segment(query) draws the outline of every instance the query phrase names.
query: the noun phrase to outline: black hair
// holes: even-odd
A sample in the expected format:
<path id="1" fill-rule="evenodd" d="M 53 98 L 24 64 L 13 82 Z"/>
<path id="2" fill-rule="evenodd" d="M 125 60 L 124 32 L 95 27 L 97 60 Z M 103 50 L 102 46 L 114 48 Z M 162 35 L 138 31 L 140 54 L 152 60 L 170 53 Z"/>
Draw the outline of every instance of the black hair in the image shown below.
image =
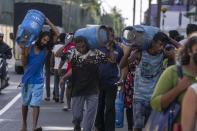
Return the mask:
<path id="1" fill-rule="evenodd" d="M 195 24 L 188 24 L 186 30 L 186 34 L 188 35 L 193 33 L 197 31 L 197 25 Z"/>
<path id="2" fill-rule="evenodd" d="M 65 33 L 61 33 L 59 36 L 59 39 L 61 43 L 65 43 L 65 39 L 66 35 Z"/>
<path id="3" fill-rule="evenodd" d="M 169 33 L 169 37 L 173 38 L 171 39 L 176 39 L 176 37 L 178 37 L 180 35 L 178 31 L 176 30 L 170 30 Z"/>
<path id="4" fill-rule="evenodd" d="M 89 49 L 88 43 L 86 38 L 82 36 L 78 36 L 74 38 L 74 42 L 75 44 L 83 42 L 85 43 L 88 49 Z"/>
<path id="5" fill-rule="evenodd" d="M 197 45 L 197 36 L 195 36 L 190 38 L 189 38 L 185 45 L 179 50 L 178 55 L 178 56 L 181 60 L 181 64 L 184 65 L 188 65 L 190 62 L 190 57 L 189 52 L 193 51 L 192 50 L 192 47 L 195 45 Z"/>
<path id="6" fill-rule="evenodd" d="M 88 42 L 86 38 L 82 36 L 78 36 L 74 38 L 73 41 L 75 44 L 76 45 L 79 43 L 85 43 L 86 47 L 86 50 L 89 51 L 90 49 Z"/>
<path id="7" fill-rule="evenodd" d="M 46 36 L 48 36 L 50 39 L 50 32 L 46 31 L 40 33 L 38 38 L 36 42 L 35 43 L 36 46 L 40 46 L 42 38 Z"/>
<path id="8" fill-rule="evenodd" d="M 170 30 L 169 33 L 169 37 L 170 37 L 178 42 L 184 39 L 184 36 L 179 34 L 180 33 L 176 30 Z"/>
<path id="9" fill-rule="evenodd" d="M 160 41 L 165 44 L 170 43 L 169 37 L 164 33 L 163 32 L 159 32 L 155 34 L 153 38 L 153 42 L 154 40 L 155 42 L 159 40 Z"/>

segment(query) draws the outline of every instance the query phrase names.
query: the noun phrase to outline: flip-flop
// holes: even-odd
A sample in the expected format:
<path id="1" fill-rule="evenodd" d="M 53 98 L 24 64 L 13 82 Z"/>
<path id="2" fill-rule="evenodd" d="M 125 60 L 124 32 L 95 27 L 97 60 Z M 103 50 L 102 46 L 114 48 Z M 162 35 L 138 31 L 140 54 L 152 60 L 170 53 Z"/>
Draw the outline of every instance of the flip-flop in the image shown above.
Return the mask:
<path id="1" fill-rule="evenodd" d="M 47 101 L 50 101 L 50 98 L 46 98 L 43 100 Z"/>

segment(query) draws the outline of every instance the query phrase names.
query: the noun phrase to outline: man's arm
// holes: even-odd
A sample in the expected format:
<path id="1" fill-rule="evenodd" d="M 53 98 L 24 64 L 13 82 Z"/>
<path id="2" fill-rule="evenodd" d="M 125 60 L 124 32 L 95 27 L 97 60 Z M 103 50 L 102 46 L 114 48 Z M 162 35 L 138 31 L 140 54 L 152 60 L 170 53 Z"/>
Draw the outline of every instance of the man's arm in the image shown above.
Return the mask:
<path id="1" fill-rule="evenodd" d="M 54 32 L 55 34 L 53 43 L 54 42 L 56 42 L 60 34 L 60 33 L 53 23 L 46 17 L 45 19 L 47 24 L 49 25 Z"/>
<path id="2" fill-rule="evenodd" d="M 60 70 L 66 61 L 67 60 L 63 60 L 61 59 L 58 69 L 59 70 Z"/>
<path id="3" fill-rule="evenodd" d="M 131 47 L 123 45 L 123 57 L 121 59 L 119 66 L 121 69 L 128 65 L 128 58 L 130 54 L 131 50 Z"/>
<path id="4" fill-rule="evenodd" d="M 61 59 L 60 63 L 58 67 L 58 72 L 61 73 L 61 69 L 62 67 L 65 63 L 66 62 L 70 62 L 72 58 L 72 53 L 68 51 L 67 52 L 62 55 L 61 54 Z M 70 49 L 70 51 L 71 51 L 71 50 Z"/>
<path id="5" fill-rule="evenodd" d="M 129 71 L 128 70 L 128 66 L 125 67 L 120 70 L 121 73 L 119 81 L 117 82 L 116 83 L 117 86 L 121 86 L 123 88 L 125 81 L 127 77 L 127 75 Z"/>
<path id="6" fill-rule="evenodd" d="M 63 81 L 67 80 L 68 78 L 72 76 L 72 69 L 67 70 L 69 71 L 60 79 Z"/>
<path id="7" fill-rule="evenodd" d="M 63 51 L 65 47 L 66 46 L 64 46 L 60 48 L 56 51 L 55 56 L 57 57 L 61 57 L 63 53 Z"/>
<path id="8" fill-rule="evenodd" d="M 25 47 L 22 47 L 21 45 L 22 54 L 21 55 L 21 59 L 23 68 L 25 68 L 25 66 L 26 66 L 28 62 L 28 58 L 29 48 Z"/>
<path id="9" fill-rule="evenodd" d="M 181 45 L 181 44 L 175 40 L 169 37 L 169 39 L 173 46 L 174 45 L 177 49 L 182 46 Z"/>

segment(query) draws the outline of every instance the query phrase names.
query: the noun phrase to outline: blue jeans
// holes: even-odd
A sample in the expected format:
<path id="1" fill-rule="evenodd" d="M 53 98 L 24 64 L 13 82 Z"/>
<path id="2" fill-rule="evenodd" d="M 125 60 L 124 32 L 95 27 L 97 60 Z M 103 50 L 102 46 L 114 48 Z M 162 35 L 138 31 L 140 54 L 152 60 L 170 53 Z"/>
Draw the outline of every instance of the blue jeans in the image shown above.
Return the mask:
<path id="1" fill-rule="evenodd" d="M 136 128 L 144 128 L 147 121 L 151 112 L 151 108 L 150 103 L 142 100 L 134 100 L 133 105 L 133 120 L 134 124 L 133 127 Z"/>

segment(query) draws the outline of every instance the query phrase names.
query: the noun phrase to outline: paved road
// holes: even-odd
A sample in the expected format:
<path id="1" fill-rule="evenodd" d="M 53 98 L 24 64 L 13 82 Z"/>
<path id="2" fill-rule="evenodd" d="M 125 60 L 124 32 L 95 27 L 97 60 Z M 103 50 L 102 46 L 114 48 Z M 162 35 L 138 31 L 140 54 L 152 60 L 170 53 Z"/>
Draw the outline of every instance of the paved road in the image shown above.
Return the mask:
<path id="1" fill-rule="evenodd" d="M 4 90 L 3 90 L 1 95 L 0 96 L 0 131 L 18 131 L 20 130 L 21 120 L 21 116 L 20 109 L 21 105 L 20 96 L 20 89 L 16 88 L 19 83 L 21 76 L 14 73 L 14 70 L 13 65 L 14 61 L 12 60 L 10 61 L 9 62 L 10 86 Z M 72 120 L 72 115 L 70 111 L 66 112 L 62 111 L 63 104 L 57 103 L 53 101 L 47 102 L 43 101 L 43 104 L 41 108 L 41 112 L 39 121 L 39 125 L 43 126 L 44 131 L 71 131 L 73 130 L 73 126 L 71 122 Z M 28 120 L 29 125 L 28 126 L 28 130 L 30 131 L 31 129 L 31 125 L 32 121 L 31 120 L 31 111 L 30 109 Z M 125 122 L 125 128 L 120 129 L 116 129 L 116 131 L 127 131 L 126 124 L 126 120 Z M 53 83 L 54 82 L 50 83 L 53 84 Z"/>

